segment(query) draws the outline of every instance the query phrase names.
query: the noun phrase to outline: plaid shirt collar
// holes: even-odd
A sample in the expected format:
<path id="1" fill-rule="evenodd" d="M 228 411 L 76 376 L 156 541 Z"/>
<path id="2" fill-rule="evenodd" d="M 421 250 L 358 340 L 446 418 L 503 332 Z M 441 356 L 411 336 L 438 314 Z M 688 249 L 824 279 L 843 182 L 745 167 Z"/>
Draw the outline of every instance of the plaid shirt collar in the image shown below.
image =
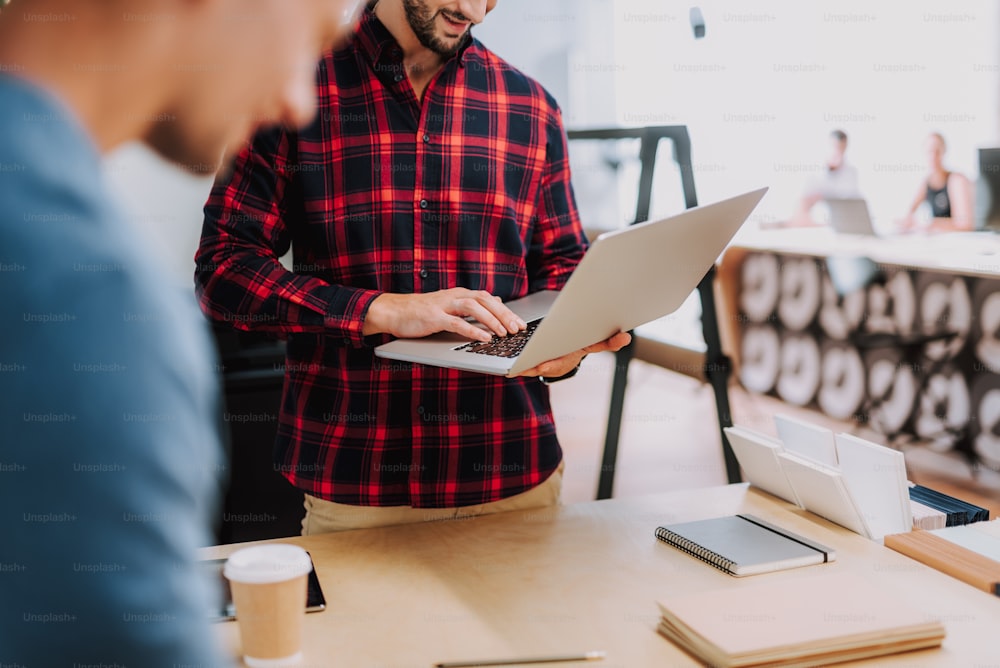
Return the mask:
<path id="1" fill-rule="evenodd" d="M 358 50 L 364 55 L 370 64 L 374 65 L 385 60 L 402 61 L 402 50 L 398 42 L 388 29 L 376 16 L 374 12 L 375 3 L 371 3 L 364 12 L 355 32 Z M 445 64 L 454 59 L 460 67 L 464 67 L 466 58 L 470 50 L 474 53 L 483 47 L 471 34 L 467 33 L 463 43 L 456 53 L 446 59 Z"/>

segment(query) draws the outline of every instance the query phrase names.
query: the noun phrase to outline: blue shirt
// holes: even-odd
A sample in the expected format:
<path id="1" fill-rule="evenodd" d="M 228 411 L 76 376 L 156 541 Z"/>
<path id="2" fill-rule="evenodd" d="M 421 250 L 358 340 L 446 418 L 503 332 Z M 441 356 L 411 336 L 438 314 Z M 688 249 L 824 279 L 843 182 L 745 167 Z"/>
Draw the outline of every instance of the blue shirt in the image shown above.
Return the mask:
<path id="1" fill-rule="evenodd" d="M 213 543 L 210 527 L 217 506 L 223 462 L 220 435 L 220 399 L 209 334 L 191 295 L 165 287 L 172 283 L 124 219 L 103 181 L 99 152 L 69 110 L 45 92 L 22 80 L 0 76 L 0 665 L 45 666 L 102 665 L 139 666 L 222 665 L 224 661 L 203 614 L 211 593 L 193 563 L 196 547 Z"/>

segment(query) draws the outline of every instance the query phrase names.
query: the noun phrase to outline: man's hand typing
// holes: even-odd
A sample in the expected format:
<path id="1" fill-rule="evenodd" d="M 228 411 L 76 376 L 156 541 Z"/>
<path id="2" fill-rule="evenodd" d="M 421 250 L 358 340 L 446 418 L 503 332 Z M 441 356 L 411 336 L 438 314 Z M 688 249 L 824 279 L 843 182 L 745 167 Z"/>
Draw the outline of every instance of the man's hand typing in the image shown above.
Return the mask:
<path id="1" fill-rule="evenodd" d="M 429 293 L 407 294 L 385 293 L 376 298 L 370 305 L 362 330 L 364 335 L 386 333 L 402 338 L 417 338 L 443 331 L 453 332 L 471 339 L 486 342 L 491 340 L 491 332 L 501 336 L 515 333 L 526 328 L 526 323 L 503 304 L 500 298 L 485 291 L 475 291 L 462 288 L 452 288 Z M 482 330 L 465 318 L 469 317 L 485 326 L 489 331 Z"/>

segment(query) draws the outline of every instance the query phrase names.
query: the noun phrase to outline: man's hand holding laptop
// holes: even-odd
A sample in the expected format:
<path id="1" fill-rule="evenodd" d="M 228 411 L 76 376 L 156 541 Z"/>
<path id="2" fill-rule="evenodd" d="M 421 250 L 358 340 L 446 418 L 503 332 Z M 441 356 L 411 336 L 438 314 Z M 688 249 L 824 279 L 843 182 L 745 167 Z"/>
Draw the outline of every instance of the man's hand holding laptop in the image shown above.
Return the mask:
<path id="1" fill-rule="evenodd" d="M 364 335 L 384 333 L 401 338 L 418 338 L 441 332 L 451 332 L 473 340 L 489 342 L 493 334 L 504 336 L 524 330 L 527 324 L 504 304 L 500 298 L 485 291 L 476 291 L 463 288 L 452 288 L 428 293 L 405 294 L 383 293 L 371 303 L 362 330 Z M 585 348 L 539 364 L 518 375 L 556 377 L 570 373 L 587 354 L 621 349 L 632 340 L 628 333 L 620 332 L 604 341 L 598 342 Z M 476 326 L 472 321 L 480 322 L 483 327 Z"/>
<path id="2" fill-rule="evenodd" d="M 558 378 L 569 373 L 578 367 L 583 358 L 588 354 L 608 351 L 615 352 L 628 345 L 631 341 L 631 335 L 626 332 L 619 332 L 608 339 L 586 347 L 579 351 L 573 352 L 553 360 L 544 362 L 521 373 L 522 376 L 538 376 L 548 378 Z"/>

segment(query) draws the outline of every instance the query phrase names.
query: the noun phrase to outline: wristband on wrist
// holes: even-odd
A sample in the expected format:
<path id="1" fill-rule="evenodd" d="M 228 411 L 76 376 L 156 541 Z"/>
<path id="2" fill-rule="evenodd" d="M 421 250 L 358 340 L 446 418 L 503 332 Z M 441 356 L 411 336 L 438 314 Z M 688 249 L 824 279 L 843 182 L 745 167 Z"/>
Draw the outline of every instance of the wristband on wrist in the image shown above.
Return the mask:
<path id="1" fill-rule="evenodd" d="M 586 355 L 581 359 L 577 366 L 567 373 L 561 376 L 555 377 L 538 376 L 539 380 L 544 384 L 548 385 L 571 378 L 577 374 L 580 369 L 581 364 Z"/>

